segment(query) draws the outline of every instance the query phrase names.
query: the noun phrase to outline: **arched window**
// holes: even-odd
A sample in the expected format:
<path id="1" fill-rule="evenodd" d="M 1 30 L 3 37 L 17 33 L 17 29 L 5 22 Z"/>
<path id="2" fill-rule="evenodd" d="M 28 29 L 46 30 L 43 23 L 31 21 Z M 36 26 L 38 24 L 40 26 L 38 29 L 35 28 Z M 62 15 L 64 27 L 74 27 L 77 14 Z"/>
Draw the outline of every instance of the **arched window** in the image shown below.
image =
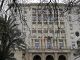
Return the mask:
<path id="1" fill-rule="evenodd" d="M 41 57 L 39 55 L 35 55 L 33 59 L 34 60 L 41 60 Z"/>
<path id="2" fill-rule="evenodd" d="M 53 56 L 49 55 L 46 57 L 46 60 L 54 60 Z"/>
<path id="3" fill-rule="evenodd" d="M 60 55 L 58 59 L 59 60 L 66 60 L 66 57 L 64 55 Z"/>

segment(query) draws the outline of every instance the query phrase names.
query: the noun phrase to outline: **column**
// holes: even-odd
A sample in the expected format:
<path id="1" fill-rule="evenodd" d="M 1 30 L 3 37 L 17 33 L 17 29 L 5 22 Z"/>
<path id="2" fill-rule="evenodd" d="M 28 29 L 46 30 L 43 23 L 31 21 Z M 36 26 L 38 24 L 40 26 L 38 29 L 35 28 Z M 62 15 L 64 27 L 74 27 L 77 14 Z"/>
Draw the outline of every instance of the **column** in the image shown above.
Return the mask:
<path id="1" fill-rule="evenodd" d="M 67 53 L 67 60 L 74 60 L 73 52 L 69 53 Z"/>
<path id="2" fill-rule="evenodd" d="M 53 50 L 54 46 L 53 43 L 54 45 L 54 43 L 52 38 L 51 40 L 51 46 Z"/>
<path id="3" fill-rule="evenodd" d="M 42 45 L 42 49 L 44 49 L 45 48 L 44 37 L 42 34 L 42 40 L 41 38 L 42 42 L 41 40 Z"/>
<path id="4" fill-rule="evenodd" d="M 29 60 L 33 60 L 32 55 L 32 53 L 30 53 L 29 56 Z"/>
<path id="5" fill-rule="evenodd" d="M 45 53 L 42 53 L 42 60 L 45 60 Z"/>
<path id="6" fill-rule="evenodd" d="M 57 53 L 54 53 L 54 60 L 58 60 L 58 56 Z"/>
<path id="7" fill-rule="evenodd" d="M 68 60 L 71 60 L 70 54 L 68 52 L 67 55 L 66 59 Z"/>
<path id="8" fill-rule="evenodd" d="M 28 52 L 26 52 L 25 59 L 25 60 L 29 60 L 29 56 Z"/>
<path id="9" fill-rule="evenodd" d="M 58 40 L 54 40 L 55 48 L 56 49 L 58 49 Z"/>

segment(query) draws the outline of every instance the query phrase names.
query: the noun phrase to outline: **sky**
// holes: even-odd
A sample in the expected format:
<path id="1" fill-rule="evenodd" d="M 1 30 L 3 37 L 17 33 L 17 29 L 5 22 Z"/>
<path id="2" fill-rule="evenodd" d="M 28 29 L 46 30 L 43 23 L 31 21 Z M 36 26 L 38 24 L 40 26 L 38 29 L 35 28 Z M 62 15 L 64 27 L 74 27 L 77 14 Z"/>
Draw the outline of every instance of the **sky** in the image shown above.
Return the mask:
<path id="1" fill-rule="evenodd" d="M 28 2 L 32 3 L 36 3 L 40 1 L 41 0 L 28 0 Z M 56 0 L 58 1 L 61 3 L 63 0 Z M 45 1 L 51 1 L 49 0 L 42 0 Z M 55 0 L 51 0 L 54 1 L 55 1 Z M 65 1 L 66 1 L 67 0 L 65 0 Z"/>

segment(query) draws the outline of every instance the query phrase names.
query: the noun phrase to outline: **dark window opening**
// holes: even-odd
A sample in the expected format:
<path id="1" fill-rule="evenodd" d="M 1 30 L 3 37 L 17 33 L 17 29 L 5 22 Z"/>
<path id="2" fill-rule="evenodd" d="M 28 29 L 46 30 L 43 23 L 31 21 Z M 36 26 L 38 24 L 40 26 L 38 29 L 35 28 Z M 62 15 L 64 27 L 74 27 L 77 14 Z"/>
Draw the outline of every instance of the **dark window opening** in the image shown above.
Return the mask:
<path id="1" fill-rule="evenodd" d="M 75 34 L 78 38 L 79 35 L 79 32 L 75 32 Z"/>
<path id="2" fill-rule="evenodd" d="M 54 60 L 53 56 L 49 55 L 46 57 L 46 60 Z"/>
<path id="3" fill-rule="evenodd" d="M 34 56 L 33 60 L 41 60 L 41 57 L 37 55 L 35 56 Z"/>
<path id="4" fill-rule="evenodd" d="M 58 60 L 66 60 L 66 57 L 64 55 L 60 55 Z"/>

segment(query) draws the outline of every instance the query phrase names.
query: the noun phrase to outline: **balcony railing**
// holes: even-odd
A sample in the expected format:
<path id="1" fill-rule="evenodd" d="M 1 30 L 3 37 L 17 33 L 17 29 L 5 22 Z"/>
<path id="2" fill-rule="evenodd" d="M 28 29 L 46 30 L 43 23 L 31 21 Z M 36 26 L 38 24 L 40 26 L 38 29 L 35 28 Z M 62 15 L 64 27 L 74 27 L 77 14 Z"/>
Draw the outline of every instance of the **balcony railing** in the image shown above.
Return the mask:
<path id="1" fill-rule="evenodd" d="M 69 48 L 29 48 L 28 51 L 31 52 L 69 52 L 73 49 Z"/>

